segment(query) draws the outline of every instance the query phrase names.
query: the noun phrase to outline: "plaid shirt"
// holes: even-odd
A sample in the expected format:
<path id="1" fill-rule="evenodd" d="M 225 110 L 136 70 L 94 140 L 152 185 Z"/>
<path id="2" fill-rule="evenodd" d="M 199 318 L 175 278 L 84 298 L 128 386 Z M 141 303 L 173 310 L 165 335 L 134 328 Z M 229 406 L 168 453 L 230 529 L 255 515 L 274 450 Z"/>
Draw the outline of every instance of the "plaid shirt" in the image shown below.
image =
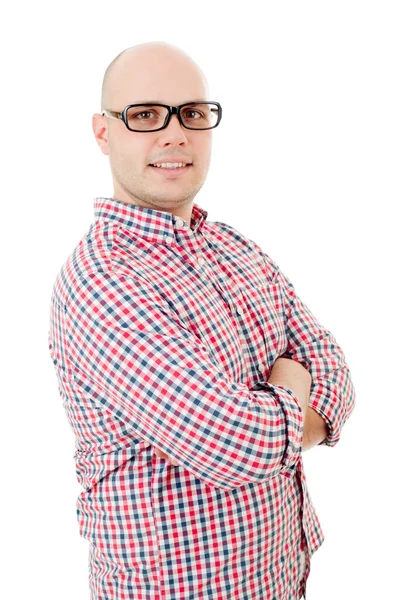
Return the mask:
<path id="1" fill-rule="evenodd" d="M 74 456 L 78 481 L 83 488 L 76 505 L 80 534 L 89 541 L 89 584 L 92 600 L 136 599 L 151 600 L 295 600 L 305 593 L 311 557 L 325 539 L 306 485 L 302 459 L 303 414 L 295 395 L 284 386 L 268 384 L 267 379 L 276 358 L 283 356 L 300 362 L 312 375 L 309 405 L 327 422 L 330 432 L 323 444 L 334 447 L 354 406 L 355 393 L 344 355 L 331 332 L 323 328 L 296 294 L 292 284 L 275 263 L 258 245 L 225 223 L 207 221 L 207 211 L 194 204 L 190 226 L 172 213 L 141 207 L 110 198 L 94 198 L 94 222 L 59 271 L 52 291 L 49 342 L 63 405 L 76 439 Z M 154 453 L 157 447 L 179 464 L 174 466 Z"/>

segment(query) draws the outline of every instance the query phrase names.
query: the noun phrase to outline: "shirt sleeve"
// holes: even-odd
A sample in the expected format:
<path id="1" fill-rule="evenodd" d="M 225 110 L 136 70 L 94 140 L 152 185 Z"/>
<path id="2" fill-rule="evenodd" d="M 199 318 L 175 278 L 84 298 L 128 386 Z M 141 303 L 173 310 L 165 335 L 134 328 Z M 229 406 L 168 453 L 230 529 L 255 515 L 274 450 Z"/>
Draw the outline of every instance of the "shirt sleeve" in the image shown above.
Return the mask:
<path id="1" fill-rule="evenodd" d="M 328 436 L 318 444 L 333 447 L 339 440 L 343 426 L 354 409 L 355 403 L 355 392 L 350 373 L 343 351 L 332 333 L 321 325 L 303 301 L 297 295 L 293 284 L 277 265 L 264 253 L 265 260 L 274 265 L 275 271 L 274 278 L 280 285 L 283 290 L 287 344 L 287 348 L 282 357 L 298 361 L 310 372 L 312 379 L 309 402 L 309 406 L 321 416 L 328 426 Z"/>
<path id="2" fill-rule="evenodd" d="M 137 432 L 138 437 L 160 449 L 174 461 L 210 486 L 225 489 L 232 489 L 248 483 L 258 483 L 290 470 L 300 458 L 304 423 L 301 405 L 291 390 L 264 382 L 256 383 L 260 390 L 252 390 L 226 376 L 214 362 L 205 342 L 181 324 L 174 306 L 141 280 L 112 271 L 87 273 L 74 282 L 65 309 L 69 359 L 75 385 L 103 410 L 107 410 Z"/>

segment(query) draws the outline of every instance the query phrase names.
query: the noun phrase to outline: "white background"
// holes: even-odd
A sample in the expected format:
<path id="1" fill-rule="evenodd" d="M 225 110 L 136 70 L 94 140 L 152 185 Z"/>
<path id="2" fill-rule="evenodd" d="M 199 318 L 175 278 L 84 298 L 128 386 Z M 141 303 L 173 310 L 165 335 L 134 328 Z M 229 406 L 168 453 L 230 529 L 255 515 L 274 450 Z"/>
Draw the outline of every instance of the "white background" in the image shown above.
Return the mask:
<path id="1" fill-rule="evenodd" d="M 399 598 L 399 497 L 396 493 L 399 470 L 399 303 L 398 298 L 399 246 L 398 230 L 400 135 L 399 59 L 400 53 L 398 3 L 366 0 L 247 2 L 237 4 L 141 1 L 122 2 L 21 3 L 2 11 L 1 63 L 2 80 L 1 109 L 2 168 L 1 184 L 2 332 L 2 550 L 2 594 L 6 599 L 87 600 L 89 596 L 87 577 L 88 542 L 79 536 L 74 503 L 81 489 L 75 478 L 74 439 L 63 410 L 47 342 L 51 289 L 58 270 L 93 221 L 93 197 L 113 195 L 108 159 L 98 148 L 91 127 L 91 115 L 99 111 L 102 76 L 107 65 L 123 48 L 149 41 L 165 41 L 181 47 L 202 67 L 210 84 L 210 99 L 222 103 L 224 117 L 213 135 L 213 157 L 207 181 L 195 201 L 209 211 L 208 219 L 226 221 L 262 246 L 294 284 L 298 294 L 324 326 L 332 331 L 345 353 L 356 390 L 356 407 L 335 448 L 316 447 L 303 454 L 309 488 L 326 540 L 313 556 L 306 600 Z"/>

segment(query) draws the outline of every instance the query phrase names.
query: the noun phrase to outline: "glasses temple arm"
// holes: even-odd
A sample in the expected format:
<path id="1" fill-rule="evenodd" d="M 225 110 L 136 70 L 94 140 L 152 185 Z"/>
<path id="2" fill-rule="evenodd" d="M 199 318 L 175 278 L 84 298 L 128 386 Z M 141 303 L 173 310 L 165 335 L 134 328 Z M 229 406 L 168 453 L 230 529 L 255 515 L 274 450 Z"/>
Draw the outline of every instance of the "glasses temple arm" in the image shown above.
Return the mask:
<path id="1" fill-rule="evenodd" d="M 122 120 L 122 113 L 105 109 L 104 109 L 101 114 L 107 116 L 107 117 L 117 119 L 117 120 L 120 119 Z"/>

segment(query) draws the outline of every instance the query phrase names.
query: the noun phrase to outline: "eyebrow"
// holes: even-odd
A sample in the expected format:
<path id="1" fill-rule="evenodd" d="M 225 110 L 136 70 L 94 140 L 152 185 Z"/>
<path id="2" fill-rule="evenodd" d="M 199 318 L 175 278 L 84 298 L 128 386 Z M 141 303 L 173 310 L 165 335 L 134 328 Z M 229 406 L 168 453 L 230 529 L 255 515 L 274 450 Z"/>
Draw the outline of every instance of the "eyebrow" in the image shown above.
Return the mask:
<path id="1" fill-rule="evenodd" d="M 135 104 L 166 104 L 166 103 L 159 100 L 149 99 L 145 100 L 144 100 L 133 103 Z M 194 99 L 196 100 L 192 100 L 185 102 L 180 103 L 182 104 L 190 103 L 207 102 L 207 100 L 205 99 Z"/>

